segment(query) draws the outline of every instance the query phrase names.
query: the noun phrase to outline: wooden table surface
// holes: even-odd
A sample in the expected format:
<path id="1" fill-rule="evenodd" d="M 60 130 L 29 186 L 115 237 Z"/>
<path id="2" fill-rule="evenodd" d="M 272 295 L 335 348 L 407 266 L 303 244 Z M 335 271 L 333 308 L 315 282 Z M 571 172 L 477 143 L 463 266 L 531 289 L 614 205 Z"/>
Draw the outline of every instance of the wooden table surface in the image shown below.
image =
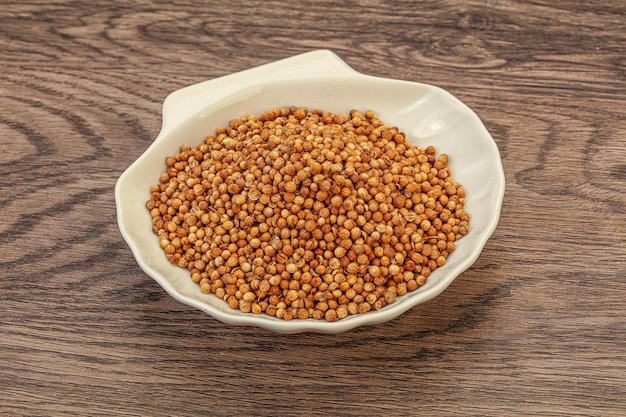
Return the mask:
<path id="1" fill-rule="evenodd" d="M 0 415 L 7 416 L 123 415 L 128 416 L 377 416 L 438 415 L 626 416 L 626 3 L 622 1 L 382 1 L 277 1 L 133 2 L 32 0 L 0 4 Z M 387 323 L 333 335 L 278 335 L 264 330 L 229 326 L 174 300 L 139 268 L 117 227 L 113 189 L 117 178 L 152 142 L 160 130 L 162 102 L 169 93 L 182 87 L 315 49 L 329 48 L 359 72 L 438 85 L 456 95 L 480 116 L 501 150 L 507 183 L 500 224 L 477 261 L 440 296 Z"/>

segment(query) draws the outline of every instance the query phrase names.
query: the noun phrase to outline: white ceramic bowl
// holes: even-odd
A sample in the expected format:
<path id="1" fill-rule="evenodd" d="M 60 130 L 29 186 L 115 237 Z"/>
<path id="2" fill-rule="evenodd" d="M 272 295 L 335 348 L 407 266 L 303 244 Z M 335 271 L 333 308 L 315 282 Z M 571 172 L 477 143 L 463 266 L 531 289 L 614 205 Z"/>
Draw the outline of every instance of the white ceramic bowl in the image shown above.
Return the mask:
<path id="1" fill-rule="evenodd" d="M 177 300 L 201 310 L 227 324 L 256 326 L 280 333 L 314 332 L 336 333 L 362 326 L 385 322 L 438 295 L 475 262 L 498 223 L 505 186 L 504 173 L 496 144 L 476 114 L 452 95 L 437 87 L 413 82 L 373 77 L 356 72 L 330 51 L 318 50 L 187 87 L 172 93 L 164 101 L 162 130 L 151 146 L 118 179 L 115 190 L 118 222 L 122 234 L 141 268 Z M 150 198 L 149 187 L 157 182 L 165 167 L 164 158 L 177 152 L 182 144 L 197 145 L 217 128 L 245 114 L 259 114 L 268 109 L 292 105 L 344 113 L 354 108 L 364 111 L 372 108 L 378 117 L 389 125 L 398 126 L 412 143 L 421 147 L 435 145 L 438 153 L 448 153 L 453 176 L 466 190 L 466 209 L 471 215 L 470 232 L 460 240 L 444 266 L 434 271 L 425 285 L 379 310 L 351 316 L 334 322 L 318 321 L 313 319 L 284 321 L 265 315 L 254 315 L 229 308 L 227 304 L 213 295 L 203 294 L 191 279 L 188 271 L 170 264 L 159 245 L 157 236 L 151 231 L 151 217 L 144 204 Z"/>

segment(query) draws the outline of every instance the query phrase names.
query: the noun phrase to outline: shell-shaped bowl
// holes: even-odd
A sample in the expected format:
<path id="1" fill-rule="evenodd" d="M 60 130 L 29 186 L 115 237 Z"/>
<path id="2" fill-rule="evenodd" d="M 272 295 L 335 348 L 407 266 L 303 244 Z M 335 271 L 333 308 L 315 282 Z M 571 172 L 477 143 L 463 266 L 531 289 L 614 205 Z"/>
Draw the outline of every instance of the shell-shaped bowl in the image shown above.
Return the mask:
<path id="1" fill-rule="evenodd" d="M 475 262 L 498 224 L 505 187 L 505 179 L 499 151 L 496 144 L 477 115 L 463 103 L 441 88 L 420 83 L 369 76 L 353 70 L 331 51 L 317 50 L 183 88 L 170 94 L 164 102 L 162 130 L 148 149 L 124 171 L 116 183 L 115 195 L 119 228 L 140 267 L 176 300 L 204 311 L 223 323 L 231 325 L 255 326 L 279 333 L 296 333 L 303 332 L 336 333 L 362 326 L 385 322 L 438 295 Z M 165 170 L 164 157 L 176 153 L 182 144 L 197 145 L 217 128 L 245 114 L 257 115 L 268 109 L 294 105 L 346 114 L 352 108 L 364 111 L 372 108 L 382 121 L 403 131 L 414 145 L 421 147 L 434 145 L 439 153 L 448 153 L 453 177 L 467 190 L 465 208 L 471 215 L 470 232 L 459 241 L 444 266 L 435 270 L 425 285 L 377 311 L 354 315 L 332 322 L 311 319 L 286 321 L 263 314 L 256 315 L 232 309 L 222 300 L 211 294 L 203 294 L 190 277 L 189 271 L 170 264 L 159 245 L 157 236 L 151 230 L 151 217 L 145 205 L 150 196 L 150 186 L 157 183 L 160 175 Z"/>

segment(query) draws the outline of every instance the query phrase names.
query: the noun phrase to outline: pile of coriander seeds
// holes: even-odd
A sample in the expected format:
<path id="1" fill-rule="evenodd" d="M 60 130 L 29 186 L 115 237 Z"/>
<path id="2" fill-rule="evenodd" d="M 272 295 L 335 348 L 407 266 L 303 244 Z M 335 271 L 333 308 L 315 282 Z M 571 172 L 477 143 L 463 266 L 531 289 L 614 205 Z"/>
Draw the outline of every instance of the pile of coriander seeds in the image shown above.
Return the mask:
<path id="1" fill-rule="evenodd" d="M 191 278 L 206 293 L 213 293 L 234 309 L 253 314 L 265 314 L 286 320 L 311 319 L 332 321 L 382 308 L 423 285 L 434 270 L 443 265 L 459 239 L 468 233 L 469 214 L 464 210 L 465 190 L 451 176 L 447 154 L 436 155 L 435 147 L 418 148 L 410 144 L 399 128 L 387 126 L 369 110 L 364 113 L 353 109 L 347 115 L 295 107 L 268 110 L 258 117 L 246 115 L 217 130 L 197 146 L 182 146 L 179 152 L 166 158 L 166 170 L 161 176 L 159 184 L 151 187 L 151 198 L 146 205 L 152 217 L 153 231 L 159 238 L 161 248 L 172 264 L 189 270 Z"/>

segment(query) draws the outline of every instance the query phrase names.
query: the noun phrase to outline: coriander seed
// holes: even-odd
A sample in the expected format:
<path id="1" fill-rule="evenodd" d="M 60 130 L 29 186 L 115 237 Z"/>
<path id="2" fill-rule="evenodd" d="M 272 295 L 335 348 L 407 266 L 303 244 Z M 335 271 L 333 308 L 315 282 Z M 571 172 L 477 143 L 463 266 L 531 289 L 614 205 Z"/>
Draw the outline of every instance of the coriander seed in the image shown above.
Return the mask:
<path id="1" fill-rule="evenodd" d="M 149 188 L 151 198 L 146 204 L 159 245 L 171 263 L 189 270 L 190 276 L 203 293 L 211 293 L 242 313 L 263 314 L 285 320 L 325 320 L 330 322 L 380 309 L 424 285 L 433 271 L 443 266 L 456 247 L 456 242 L 468 233 L 470 216 L 464 209 L 466 191 L 452 176 L 447 153 L 436 155 L 436 147 L 417 148 L 408 142 L 404 133 L 378 119 L 372 110 L 336 114 L 294 106 L 268 110 L 257 117 L 247 115 L 215 130 L 196 146 L 182 145 L 178 153 L 165 158 L 165 172 L 159 176 L 160 183 Z"/>

